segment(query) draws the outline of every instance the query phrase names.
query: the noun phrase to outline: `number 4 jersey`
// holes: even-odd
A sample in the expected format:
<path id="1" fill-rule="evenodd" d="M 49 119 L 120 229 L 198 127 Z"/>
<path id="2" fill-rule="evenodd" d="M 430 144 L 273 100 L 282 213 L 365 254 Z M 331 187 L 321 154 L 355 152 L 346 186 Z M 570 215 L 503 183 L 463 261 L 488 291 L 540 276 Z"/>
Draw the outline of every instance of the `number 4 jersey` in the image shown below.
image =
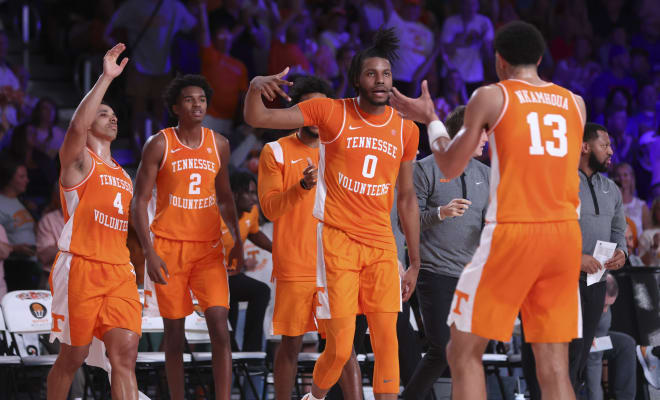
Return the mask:
<path id="1" fill-rule="evenodd" d="M 155 216 L 150 230 L 157 236 L 171 240 L 188 241 L 218 241 L 221 237 L 221 218 L 216 199 L 215 180 L 222 164 L 218 154 L 213 130 L 202 127 L 200 144 L 195 148 L 191 148 L 180 142 L 174 128 L 167 128 L 161 131 L 166 143 L 165 150 L 156 181 L 156 207 Z"/>
<path id="2" fill-rule="evenodd" d="M 539 86 L 518 80 L 507 80 L 497 83 L 504 93 L 504 105 L 497 121 L 489 132 L 489 144 L 491 151 L 491 186 L 490 201 L 486 218 L 487 222 L 543 222 L 577 220 L 579 215 L 579 179 L 577 173 L 583 136 L 584 120 L 574 94 L 568 90 L 551 83 Z"/>
<path id="3" fill-rule="evenodd" d="M 60 183 L 60 194 L 64 218 L 66 223 L 58 242 L 59 249 L 90 260 L 111 264 L 126 264 L 130 262 L 128 249 L 126 244 L 129 216 L 129 208 L 133 193 L 133 187 L 130 177 L 116 161 L 114 167 L 107 164 L 87 148 L 92 160 L 92 167 L 88 174 L 81 183 L 72 187 L 65 187 Z"/>
<path id="4" fill-rule="evenodd" d="M 316 98 L 297 104 L 303 113 L 305 126 L 318 126 L 320 139 L 318 183 L 313 215 L 326 224 L 342 230 L 352 239 L 374 247 L 396 251 L 390 220 L 390 215 L 399 168 L 402 162 L 415 160 L 420 132 L 412 121 L 402 119 L 389 105 L 381 115 L 369 115 L 359 109 L 356 99 L 338 99 Z"/>

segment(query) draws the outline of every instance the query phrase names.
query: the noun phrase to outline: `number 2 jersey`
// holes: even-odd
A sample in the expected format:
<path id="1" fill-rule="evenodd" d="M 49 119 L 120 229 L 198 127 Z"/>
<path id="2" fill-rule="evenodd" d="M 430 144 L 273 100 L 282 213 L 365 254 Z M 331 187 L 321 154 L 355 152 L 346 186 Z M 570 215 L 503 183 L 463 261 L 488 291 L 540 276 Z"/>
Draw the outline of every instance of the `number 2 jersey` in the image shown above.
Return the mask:
<path id="1" fill-rule="evenodd" d="M 195 148 L 189 147 L 180 142 L 174 128 L 170 127 L 161 131 L 166 143 L 165 150 L 156 181 L 156 205 L 155 216 L 150 229 L 157 236 L 171 240 L 188 241 L 218 241 L 221 237 L 221 217 L 216 199 L 215 180 L 221 166 L 213 131 L 202 126 L 200 144 Z"/>
<path id="2" fill-rule="evenodd" d="M 519 80 L 506 80 L 496 84 L 504 92 L 504 105 L 499 117 L 489 133 L 489 145 L 491 152 L 490 202 L 486 217 L 487 222 L 513 223 L 534 222 L 549 222 L 577 220 L 579 216 L 579 183 L 578 170 L 584 127 L 584 120 L 574 94 L 568 90 L 552 83 L 538 86 Z"/>
<path id="3" fill-rule="evenodd" d="M 381 115 L 369 115 L 359 109 L 357 99 L 338 99 L 316 98 L 298 104 L 304 118 L 304 126 L 318 126 L 320 139 L 319 154 L 318 181 L 313 215 L 324 223 L 342 230 L 352 239 L 374 247 L 396 251 L 390 220 L 390 215 L 396 183 L 401 162 L 415 160 L 419 138 L 419 130 L 412 121 L 402 119 L 391 107 L 387 106 Z"/>
<path id="4" fill-rule="evenodd" d="M 116 161 L 114 167 L 107 164 L 90 150 L 86 149 L 92 158 L 92 166 L 87 176 L 78 185 L 71 187 L 65 187 L 60 183 L 60 194 L 64 218 L 66 222 L 58 243 L 59 249 L 90 260 L 110 264 L 126 264 L 130 262 L 129 253 L 127 246 L 127 236 L 130 204 L 133 194 L 133 187 L 130 177 Z"/>

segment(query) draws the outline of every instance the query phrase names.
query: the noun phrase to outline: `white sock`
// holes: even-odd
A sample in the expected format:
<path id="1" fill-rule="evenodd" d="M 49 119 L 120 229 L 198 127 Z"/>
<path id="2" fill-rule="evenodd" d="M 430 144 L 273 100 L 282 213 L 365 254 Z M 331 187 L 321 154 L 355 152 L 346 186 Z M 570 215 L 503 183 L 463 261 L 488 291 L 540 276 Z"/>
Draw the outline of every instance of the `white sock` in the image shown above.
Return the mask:
<path id="1" fill-rule="evenodd" d="M 326 397 L 318 398 L 314 397 L 312 393 L 310 391 L 304 398 L 303 396 L 303 400 L 324 400 L 325 398 Z"/>

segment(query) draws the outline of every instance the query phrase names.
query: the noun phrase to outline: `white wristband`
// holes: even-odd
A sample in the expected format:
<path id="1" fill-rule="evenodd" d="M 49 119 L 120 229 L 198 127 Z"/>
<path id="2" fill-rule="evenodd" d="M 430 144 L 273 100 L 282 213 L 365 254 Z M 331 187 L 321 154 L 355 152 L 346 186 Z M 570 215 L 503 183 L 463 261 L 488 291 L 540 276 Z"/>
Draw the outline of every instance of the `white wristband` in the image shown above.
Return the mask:
<path id="1" fill-rule="evenodd" d="M 444 137 L 448 139 L 451 139 L 448 133 L 444 124 L 439 120 L 434 120 L 428 125 L 427 129 L 427 133 L 429 141 L 429 145 L 431 148 L 433 144 L 439 137 Z"/>

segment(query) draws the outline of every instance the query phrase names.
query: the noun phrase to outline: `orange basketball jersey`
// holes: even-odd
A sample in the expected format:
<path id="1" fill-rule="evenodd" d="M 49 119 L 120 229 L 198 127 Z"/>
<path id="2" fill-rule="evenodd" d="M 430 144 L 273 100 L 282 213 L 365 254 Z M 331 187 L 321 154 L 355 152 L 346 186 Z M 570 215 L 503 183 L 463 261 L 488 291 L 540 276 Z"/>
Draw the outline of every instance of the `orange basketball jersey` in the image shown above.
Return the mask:
<path id="1" fill-rule="evenodd" d="M 568 90 L 551 83 L 539 87 L 520 80 L 507 80 L 497 83 L 504 93 L 504 104 L 501 114 L 489 133 L 489 144 L 491 151 L 491 186 L 490 201 L 486 217 L 488 222 L 543 222 L 577 220 L 579 215 L 579 179 L 577 173 L 584 128 L 584 120 L 574 94 Z"/>
<path id="2" fill-rule="evenodd" d="M 248 235 L 256 233 L 259 231 L 259 211 L 257 205 L 254 205 L 249 213 L 243 213 L 238 220 L 239 233 L 242 242 L 246 241 Z M 234 239 L 229 229 L 222 220 L 221 225 L 222 238 L 221 238 L 225 256 L 228 257 L 230 252 L 234 246 Z"/>
<path id="3" fill-rule="evenodd" d="M 307 157 L 318 166 L 319 153 L 318 148 L 312 148 L 302 143 L 295 133 L 268 144 L 261 151 L 259 166 L 258 183 L 259 187 L 258 191 L 261 207 L 266 217 L 273 221 L 273 277 L 280 280 L 295 281 L 314 281 L 316 277 L 316 226 L 318 221 L 312 214 L 316 189 L 304 190 L 299 183 L 308 164 Z M 292 241 L 291 228 L 295 229 L 296 236 Z"/>
<path id="4" fill-rule="evenodd" d="M 215 180 L 221 166 L 213 131 L 202 126 L 200 145 L 193 149 L 179 142 L 175 129 L 171 127 L 161 131 L 166 143 L 165 150 L 156 181 L 156 207 L 155 216 L 150 229 L 157 236 L 173 240 L 188 241 L 215 241 L 221 238 L 221 218 L 216 198 Z"/>
<path id="5" fill-rule="evenodd" d="M 418 148 L 419 130 L 412 121 L 402 119 L 391 107 L 387 106 L 381 115 L 370 115 L 358 109 L 357 99 L 338 99 L 316 98 L 297 104 L 303 113 L 305 126 L 318 126 L 321 140 L 319 151 L 319 176 L 314 209 L 314 216 L 326 224 L 342 230 L 352 239 L 374 247 L 396 250 L 389 216 L 394 196 L 394 191 L 401 162 L 414 160 Z"/>
<path id="6" fill-rule="evenodd" d="M 60 194 L 64 218 L 66 223 L 58 242 L 59 249 L 90 260 L 111 264 L 128 264 L 130 260 L 127 245 L 127 236 L 130 204 L 133 193 L 133 187 L 130 177 L 117 162 L 115 168 L 109 165 L 87 148 L 92 160 L 92 166 L 90 171 L 81 183 L 72 187 L 65 187 L 60 183 Z"/>

